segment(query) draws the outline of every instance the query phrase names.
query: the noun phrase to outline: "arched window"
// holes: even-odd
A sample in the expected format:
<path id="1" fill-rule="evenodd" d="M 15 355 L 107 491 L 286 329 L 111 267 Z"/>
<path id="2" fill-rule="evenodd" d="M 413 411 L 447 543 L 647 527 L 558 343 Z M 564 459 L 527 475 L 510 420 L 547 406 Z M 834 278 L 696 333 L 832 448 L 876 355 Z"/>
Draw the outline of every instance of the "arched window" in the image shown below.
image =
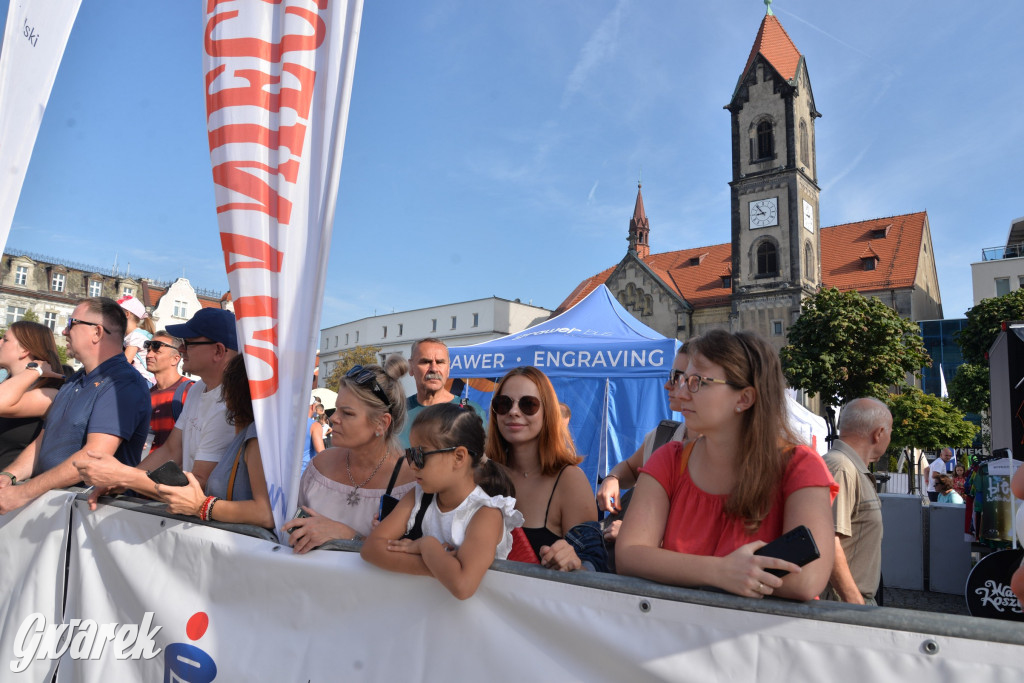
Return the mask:
<path id="1" fill-rule="evenodd" d="M 757 159 L 768 159 L 774 157 L 774 139 L 772 123 L 768 120 L 764 120 L 757 124 Z"/>
<path id="2" fill-rule="evenodd" d="M 800 157 L 801 162 L 805 167 L 810 168 L 809 142 L 807 126 L 805 121 L 801 120 L 799 126 L 799 135 Z"/>
<path id="3" fill-rule="evenodd" d="M 813 250 L 810 242 L 805 242 L 804 253 L 805 263 L 804 267 L 805 271 L 805 278 L 811 280 L 815 280 L 815 274 Z"/>
<path id="4" fill-rule="evenodd" d="M 767 240 L 759 244 L 756 251 L 757 269 L 757 276 L 772 276 L 778 274 L 778 255 L 776 245 L 772 242 Z"/>

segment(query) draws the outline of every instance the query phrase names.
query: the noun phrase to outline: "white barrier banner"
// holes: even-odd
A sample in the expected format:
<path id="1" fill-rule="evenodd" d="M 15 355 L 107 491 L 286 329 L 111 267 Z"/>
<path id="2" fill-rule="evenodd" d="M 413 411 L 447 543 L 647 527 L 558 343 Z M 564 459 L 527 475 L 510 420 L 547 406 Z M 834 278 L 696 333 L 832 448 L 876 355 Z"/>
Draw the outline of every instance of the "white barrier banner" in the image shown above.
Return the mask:
<path id="1" fill-rule="evenodd" d="M 435 579 L 388 573 L 368 565 L 355 553 L 316 551 L 307 556 L 294 556 L 288 547 L 196 525 L 103 506 L 92 513 L 79 501 L 74 508 L 67 614 L 123 639 L 121 659 L 109 643 L 98 657 L 66 656 L 58 670 L 58 681 L 311 681 L 670 681 L 721 680 L 766 681 L 965 680 L 1019 682 L 1024 669 L 1020 646 L 758 613 L 651 598 L 490 571 L 475 596 L 458 602 Z M 98 638 L 83 637 L 79 654 L 97 646 Z"/>
<path id="2" fill-rule="evenodd" d="M 38 625 L 61 623 L 69 517 L 74 494 L 61 491 L 50 491 L 24 507 L 0 517 L 0 680 L 49 681 L 56 666 L 56 658 L 36 658 L 36 654 L 45 650 L 52 641 L 44 642 L 37 635 Z"/>
<path id="3" fill-rule="evenodd" d="M 0 62 L 0 168 L 3 172 L 0 188 L 0 247 L 6 244 L 34 145 L 70 32 L 82 0 L 10 0 Z"/>
<path id="4" fill-rule="evenodd" d="M 221 240 L 239 333 L 239 344 L 245 355 L 264 466 L 277 526 L 283 525 L 295 508 L 308 407 L 319 325 L 318 303 L 323 295 L 363 0 L 211 0 L 205 3 L 204 63 L 209 139 Z"/>

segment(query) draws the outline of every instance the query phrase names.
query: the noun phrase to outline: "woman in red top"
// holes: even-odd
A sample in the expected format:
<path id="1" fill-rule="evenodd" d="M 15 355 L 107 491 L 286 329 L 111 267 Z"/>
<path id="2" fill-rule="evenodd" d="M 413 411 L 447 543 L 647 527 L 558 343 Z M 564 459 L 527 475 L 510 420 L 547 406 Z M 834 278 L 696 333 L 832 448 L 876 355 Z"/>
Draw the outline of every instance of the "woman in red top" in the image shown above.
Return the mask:
<path id="1" fill-rule="evenodd" d="M 760 335 L 714 330 L 690 342 L 690 363 L 675 387 L 689 431 L 702 436 L 686 446 L 673 441 L 656 451 L 641 472 L 629 513 L 620 531 L 616 549 L 618 572 L 680 586 L 713 586 L 738 595 L 760 598 L 768 594 L 799 600 L 811 600 L 825 588 L 833 565 L 834 534 L 831 506 L 837 488 L 820 455 L 800 443 L 787 424 L 783 377 L 777 354 Z M 752 554 L 761 546 L 801 524 L 810 528 L 822 557 L 801 568 L 780 559 Z M 774 568 L 791 572 L 781 579 L 765 570 Z"/>

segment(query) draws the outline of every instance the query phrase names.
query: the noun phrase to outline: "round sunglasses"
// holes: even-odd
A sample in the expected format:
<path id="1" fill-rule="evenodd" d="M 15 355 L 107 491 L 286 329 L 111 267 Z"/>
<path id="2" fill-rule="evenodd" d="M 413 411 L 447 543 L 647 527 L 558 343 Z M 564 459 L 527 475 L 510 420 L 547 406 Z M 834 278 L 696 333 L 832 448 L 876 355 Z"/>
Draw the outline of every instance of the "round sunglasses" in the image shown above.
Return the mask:
<path id="1" fill-rule="evenodd" d="M 540 398 L 532 396 L 523 396 L 516 400 L 506 395 L 499 395 L 492 400 L 491 405 L 492 410 L 498 415 L 506 415 L 513 407 L 517 402 L 522 415 L 531 416 L 537 413 L 540 409 L 542 405 Z"/>
<path id="2" fill-rule="evenodd" d="M 452 451 L 458 448 L 454 446 L 452 447 L 425 451 L 418 447 L 406 448 L 404 456 L 409 465 L 421 469 L 425 466 L 426 457 L 433 454 Z"/>

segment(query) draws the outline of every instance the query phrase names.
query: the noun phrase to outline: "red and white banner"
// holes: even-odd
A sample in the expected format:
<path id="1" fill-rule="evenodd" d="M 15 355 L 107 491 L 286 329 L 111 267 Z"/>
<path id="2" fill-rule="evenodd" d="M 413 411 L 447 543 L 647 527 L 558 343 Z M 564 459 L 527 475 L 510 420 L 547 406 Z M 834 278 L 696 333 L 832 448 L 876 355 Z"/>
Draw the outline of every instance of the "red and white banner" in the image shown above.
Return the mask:
<path id="1" fill-rule="evenodd" d="M 296 506 L 299 473 L 319 330 L 319 303 L 323 294 L 362 10 L 362 0 L 206 0 L 204 62 L 209 139 L 222 247 L 238 325 L 240 350 L 245 354 L 266 476 L 278 529 Z"/>
<path id="2" fill-rule="evenodd" d="M 34 145 L 69 35 L 82 0 L 10 0 L 0 62 L 0 167 L 3 171 L 0 187 L 0 249 L 6 244 Z"/>

